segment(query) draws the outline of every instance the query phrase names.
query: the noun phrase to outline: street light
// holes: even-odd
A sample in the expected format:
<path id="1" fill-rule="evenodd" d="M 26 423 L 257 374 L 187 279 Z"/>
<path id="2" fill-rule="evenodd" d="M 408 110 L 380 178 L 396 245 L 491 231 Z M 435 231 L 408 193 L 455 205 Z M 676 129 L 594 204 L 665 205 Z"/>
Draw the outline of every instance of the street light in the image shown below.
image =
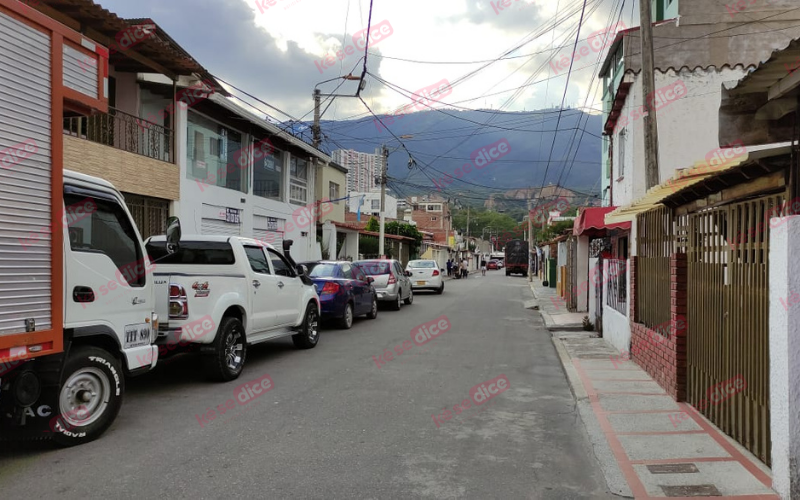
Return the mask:
<path id="1" fill-rule="evenodd" d="M 325 110 L 326 111 L 336 97 L 356 97 L 356 96 L 337 94 L 322 94 L 320 90 L 316 87 L 325 83 L 342 79 L 352 81 L 362 81 L 358 88 L 362 90 L 366 82 L 359 77 L 349 74 L 344 76 L 340 76 L 317 83 L 314 88 L 313 99 L 314 97 L 314 123 L 312 127 L 313 145 L 318 150 L 321 141 L 320 124 L 321 115 L 324 114 L 324 111 L 320 112 L 321 98 L 323 95 L 327 97 L 332 97 L 331 102 Z"/>

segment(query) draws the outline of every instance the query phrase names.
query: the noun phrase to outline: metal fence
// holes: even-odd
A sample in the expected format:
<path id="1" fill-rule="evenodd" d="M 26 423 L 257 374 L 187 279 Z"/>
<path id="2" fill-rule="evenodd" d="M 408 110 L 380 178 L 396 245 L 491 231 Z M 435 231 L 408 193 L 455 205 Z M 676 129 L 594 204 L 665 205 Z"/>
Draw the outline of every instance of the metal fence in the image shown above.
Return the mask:
<path id="1" fill-rule="evenodd" d="M 619 259 L 608 259 L 608 273 L 606 279 L 606 290 L 607 304 L 623 315 L 627 315 L 627 260 Z"/>
<path id="2" fill-rule="evenodd" d="M 637 215 L 637 226 L 638 230 L 637 241 L 636 298 L 636 321 L 651 328 L 668 323 L 671 319 L 670 310 L 670 258 L 674 250 L 674 237 L 673 220 L 671 210 L 666 207 L 662 207 Z"/>
<path id="3" fill-rule="evenodd" d="M 171 163 L 173 159 L 171 151 L 172 131 L 168 128 L 164 127 L 113 108 L 109 107 L 109 113 L 99 113 L 89 116 L 68 117 L 64 119 L 64 133 L 69 135 L 151 158 Z"/>

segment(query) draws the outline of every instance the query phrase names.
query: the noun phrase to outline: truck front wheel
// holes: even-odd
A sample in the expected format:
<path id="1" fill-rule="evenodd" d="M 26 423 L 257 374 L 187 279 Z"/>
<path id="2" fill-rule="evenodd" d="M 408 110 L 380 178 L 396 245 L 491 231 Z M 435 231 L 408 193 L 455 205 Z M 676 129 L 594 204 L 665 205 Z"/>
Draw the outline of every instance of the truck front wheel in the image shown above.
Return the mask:
<path id="1" fill-rule="evenodd" d="M 243 369 L 247 352 L 247 346 L 244 327 L 239 319 L 228 316 L 222 320 L 213 343 L 213 352 L 204 355 L 203 359 L 206 371 L 212 379 L 225 382 L 238 378 Z"/>
<path id="2" fill-rule="evenodd" d="M 63 446 L 74 446 L 92 441 L 104 433 L 112 424 L 119 412 L 122 404 L 124 389 L 124 377 L 118 360 L 105 350 L 95 347 L 76 347 L 71 353 L 64 366 L 62 382 L 60 385 L 56 415 L 50 420 L 50 430 L 54 441 Z"/>

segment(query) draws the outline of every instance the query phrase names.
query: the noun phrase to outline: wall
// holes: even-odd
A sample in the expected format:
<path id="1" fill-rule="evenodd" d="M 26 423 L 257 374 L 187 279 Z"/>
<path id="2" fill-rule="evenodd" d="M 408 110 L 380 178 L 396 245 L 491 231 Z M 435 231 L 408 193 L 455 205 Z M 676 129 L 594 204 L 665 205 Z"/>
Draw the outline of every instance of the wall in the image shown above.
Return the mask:
<path id="1" fill-rule="evenodd" d="M 670 274 L 671 288 L 670 325 L 663 325 L 671 334 L 665 337 L 654 330 L 634 321 L 630 325 L 632 334 L 630 351 L 632 360 L 642 367 L 665 391 L 678 401 L 684 401 L 686 396 L 687 366 L 687 328 L 686 317 L 687 295 L 687 267 L 686 254 L 672 254 L 670 261 Z M 635 284 L 636 270 L 638 259 L 634 256 L 629 263 L 631 285 L 630 292 L 630 317 L 635 320 L 635 307 L 636 303 Z"/>
<path id="2" fill-rule="evenodd" d="M 140 88 L 136 80 L 137 73 L 129 73 L 117 72 L 112 68 L 110 68 L 110 76 L 115 78 L 116 82 L 115 108 L 119 110 L 134 116 L 143 116 L 139 112 Z"/>
<path id="3" fill-rule="evenodd" d="M 112 183 L 119 191 L 171 200 L 177 199 L 179 195 L 179 168 L 175 165 L 71 136 L 64 135 L 64 168 L 78 172 L 102 178 Z"/>
<path id="4" fill-rule="evenodd" d="M 588 315 L 591 321 L 594 322 L 597 314 L 596 289 L 594 282 L 590 282 L 588 289 Z M 598 258 L 589 258 L 588 261 L 590 270 L 594 268 L 597 264 Z"/>
<path id="5" fill-rule="evenodd" d="M 339 198 L 347 197 L 346 174 L 335 168 L 330 166 L 322 166 L 317 169 L 316 182 L 316 195 L 318 200 L 325 199 L 329 199 L 330 196 L 329 183 L 332 182 L 339 185 Z M 341 200 L 332 203 L 333 210 L 321 217 L 321 222 L 328 221 L 345 222 L 345 218 L 346 200 Z"/>
<path id="6" fill-rule="evenodd" d="M 372 201 L 376 200 L 379 207 L 381 196 L 379 191 L 371 192 L 350 192 L 349 212 L 353 213 L 357 213 L 360 199 L 363 195 L 364 201 L 361 207 L 362 218 L 364 214 L 379 213 L 379 209 L 372 209 Z M 391 219 L 397 219 L 398 212 L 397 209 L 397 198 L 387 194 L 385 197 L 385 217 Z"/>
<path id="7" fill-rule="evenodd" d="M 283 238 L 295 240 L 290 252 L 295 261 L 319 260 L 321 256 L 320 246 L 316 241 L 316 227 L 297 227 L 296 216 L 304 207 L 285 202 L 252 195 L 252 167 L 249 171 L 248 193 L 199 182 L 187 175 L 187 161 L 186 120 L 187 110 L 180 108 L 177 112 L 183 126 L 178 129 L 178 151 L 180 162 L 180 203 L 175 204 L 175 214 L 180 217 L 184 235 L 199 235 L 201 232 L 202 217 L 211 218 L 222 209 L 231 208 L 240 209 L 240 235 L 246 237 L 254 237 L 254 215 L 273 217 L 279 219 L 279 228 L 286 229 L 288 224 L 289 230 L 284 233 Z M 283 154 L 283 195 L 288 198 L 289 188 L 289 164 L 290 154 Z M 312 161 L 310 167 L 308 192 L 311 204 L 314 200 L 316 168 Z M 242 141 L 246 145 L 250 144 L 250 136 L 245 134 Z"/>
<path id="8" fill-rule="evenodd" d="M 661 183 L 673 176 L 676 169 L 688 168 L 700 161 L 705 161 L 707 154 L 718 148 L 719 110 L 722 82 L 738 80 L 745 74 L 741 69 L 727 69 L 717 71 L 712 68 L 708 70 L 656 73 L 656 90 L 679 81 L 685 82 L 687 92 L 685 96 L 665 106 L 657 112 L 659 140 L 659 177 Z M 630 118 L 628 124 L 615 130 L 613 136 L 614 161 L 611 181 L 612 187 L 612 205 L 617 206 L 628 205 L 645 194 L 644 147 L 643 118 L 634 119 L 643 101 L 641 78 L 637 74 L 624 104 L 621 116 Z M 621 150 L 620 134 L 624 127 L 627 131 L 624 159 L 625 163 L 625 174 L 620 179 L 618 156 Z"/>
<path id="9" fill-rule="evenodd" d="M 798 462 L 800 458 L 800 382 L 800 305 L 789 302 L 789 297 L 794 293 L 800 293 L 800 263 L 795 256 L 800 243 L 800 216 L 781 219 L 787 231 L 770 231 L 769 280 L 770 309 L 769 313 L 770 337 L 769 341 L 770 363 L 770 406 L 772 453 L 772 486 L 783 500 L 800 498 L 800 473 Z"/>
<path id="10" fill-rule="evenodd" d="M 589 311 L 589 290 L 594 288 L 593 283 L 589 283 L 589 240 L 588 236 L 579 236 L 577 244 L 576 265 L 576 280 L 577 286 L 576 295 L 576 300 L 577 312 L 585 312 Z M 590 318 L 594 317 L 590 315 Z"/>

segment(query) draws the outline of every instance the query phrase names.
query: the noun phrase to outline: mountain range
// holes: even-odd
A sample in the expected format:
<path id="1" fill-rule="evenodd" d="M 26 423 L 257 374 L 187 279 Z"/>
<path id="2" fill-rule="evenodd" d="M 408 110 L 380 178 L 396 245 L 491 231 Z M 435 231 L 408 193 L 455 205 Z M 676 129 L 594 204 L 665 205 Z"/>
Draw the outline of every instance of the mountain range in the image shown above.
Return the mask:
<path id="1" fill-rule="evenodd" d="M 554 184 L 584 193 L 599 195 L 601 147 L 601 116 L 584 113 L 580 110 L 568 108 L 563 110 L 551 109 L 526 112 L 502 112 L 490 110 L 431 110 L 339 121 L 322 121 L 323 150 L 350 149 L 371 153 L 385 144 L 390 150 L 389 169 L 390 187 L 400 195 L 417 195 L 433 193 L 443 196 L 462 196 L 467 193 L 488 199 L 490 194 L 502 195 L 503 191 Z M 483 151 L 485 159 L 494 145 L 498 159 L 490 163 L 480 158 Z M 402 141 L 416 164 L 409 170 L 409 154 L 399 145 Z M 449 174 L 452 179 L 449 184 L 445 174 Z M 558 121 L 558 135 L 554 133 Z M 479 167 L 475 169 L 473 158 Z"/>

